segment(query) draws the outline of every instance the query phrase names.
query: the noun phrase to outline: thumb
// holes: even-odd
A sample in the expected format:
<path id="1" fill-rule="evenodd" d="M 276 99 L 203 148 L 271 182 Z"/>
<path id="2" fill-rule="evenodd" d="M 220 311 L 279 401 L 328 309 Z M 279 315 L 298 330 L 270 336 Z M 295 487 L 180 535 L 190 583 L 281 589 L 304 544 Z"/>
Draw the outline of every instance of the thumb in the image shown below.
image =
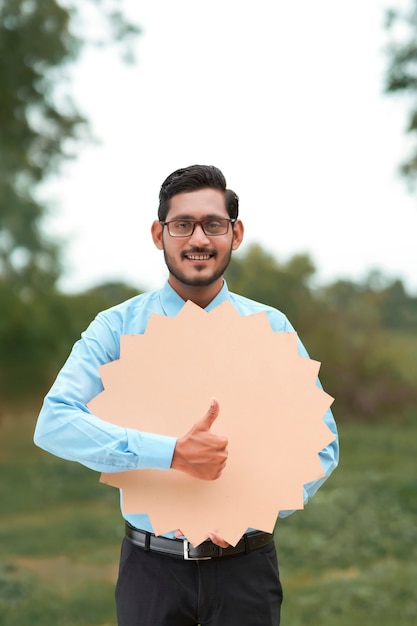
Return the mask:
<path id="1" fill-rule="evenodd" d="M 219 404 L 216 398 L 212 398 L 210 406 L 207 412 L 200 422 L 201 427 L 204 429 L 210 429 L 213 423 L 218 416 L 219 412 Z"/>

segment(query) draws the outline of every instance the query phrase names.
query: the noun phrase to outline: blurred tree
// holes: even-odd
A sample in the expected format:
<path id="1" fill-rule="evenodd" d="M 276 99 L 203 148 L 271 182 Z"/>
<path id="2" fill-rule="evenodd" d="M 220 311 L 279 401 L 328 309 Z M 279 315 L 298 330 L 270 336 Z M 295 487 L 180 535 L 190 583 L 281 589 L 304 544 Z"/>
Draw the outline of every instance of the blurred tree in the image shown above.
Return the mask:
<path id="1" fill-rule="evenodd" d="M 417 10 L 417 0 L 408 0 L 409 4 L 408 9 L 390 9 L 386 14 L 386 25 L 392 39 L 387 49 L 388 59 L 385 88 L 388 93 L 398 93 L 408 96 L 410 107 L 406 131 L 416 138 L 417 128 Z M 415 147 L 407 160 L 402 164 L 401 171 L 413 191 L 417 181 L 417 147 Z"/>
<path id="2" fill-rule="evenodd" d="M 74 342 L 79 338 L 80 334 L 90 323 L 99 311 L 105 310 L 136 295 L 141 292 L 137 289 L 123 283 L 117 282 L 106 282 L 80 294 L 60 294 L 56 299 L 61 308 L 64 321 L 62 325 L 61 334 L 63 344 L 61 354 L 61 358 L 66 358 L 69 350 Z"/>
<path id="3" fill-rule="evenodd" d="M 0 0 L 0 277 L 11 289 L 27 298 L 33 293 L 48 291 L 55 283 L 60 271 L 58 248 L 42 236 L 41 223 L 47 209 L 36 197 L 36 187 L 55 171 L 63 160 L 73 156 L 75 143 L 88 138 L 88 122 L 77 110 L 73 101 L 64 89 L 66 68 L 75 60 L 83 45 L 92 42 L 83 26 L 83 13 L 88 3 L 51 0 Z M 95 43 L 118 41 L 128 42 L 132 36 L 138 33 L 138 28 L 124 19 L 119 9 L 117 0 L 91 0 L 96 9 L 96 20 L 105 31 Z"/>
<path id="4" fill-rule="evenodd" d="M 338 414 L 343 418 L 374 420 L 391 418 L 400 419 L 410 416 L 417 401 L 417 389 L 415 383 L 417 376 L 417 339 L 414 331 L 408 324 L 415 306 L 414 299 L 403 294 L 402 309 L 392 323 L 391 293 L 397 293 L 397 281 L 389 284 L 380 277 L 379 286 L 375 286 L 375 276 L 371 275 L 362 285 L 347 281 L 338 281 L 317 291 L 316 298 L 321 302 L 322 312 L 308 338 L 308 345 L 311 353 L 322 361 L 321 378 L 330 393 L 336 397 Z"/>
<path id="5" fill-rule="evenodd" d="M 233 257 L 226 276 L 231 289 L 248 297 L 275 307 L 284 312 L 295 325 L 300 325 L 303 318 L 308 323 L 307 318 L 311 319 L 313 315 L 314 302 L 310 291 L 309 282 L 316 270 L 308 255 L 296 255 L 286 263 L 281 265 L 273 255 L 265 251 L 259 245 L 255 244 L 248 248 L 244 256 L 237 255 Z"/>
<path id="6" fill-rule="evenodd" d="M 90 138 L 88 120 L 79 113 L 67 90 L 69 68 L 86 44 L 107 45 L 114 42 L 123 44 L 122 50 L 125 60 L 132 60 L 130 41 L 140 30 L 124 18 L 117 0 L 4 0 L 0 0 L 0 309 L 0 391 L 2 399 L 13 394 L 20 398 L 43 384 L 62 353 L 61 347 L 68 348 L 68 328 L 78 327 L 77 321 L 65 326 L 66 315 L 64 298 L 55 293 L 54 287 L 61 271 L 59 249 L 42 234 L 42 220 L 48 209 L 39 199 L 38 188 L 52 172 L 56 172 L 63 161 L 74 156 L 77 144 Z"/>
<path id="7" fill-rule="evenodd" d="M 382 324 L 387 328 L 407 330 L 416 332 L 417 328 L 417 297 L 413 297 L 406 293 L 403 282 L 397 279 L 380 291 L 380 301 L 379 306 Z"/>
<path id="8" fill-rule="evenodd" d="M 29 306 L 14 292 L 5 286 L 0 279 L 0 297 L 1 307 L 8 315 L 0 314 L 0 405 L 18 400 L 23 402 L 43 394 L 51 384 L 58 370 L 62 365 L 74 343 L 99 311 L 104 310 L 139 293 L 137 289 L 121 283 L 106 283 L 80 294 L 63 294 L 53 290 L 46 298 L 33 298 Z"/>

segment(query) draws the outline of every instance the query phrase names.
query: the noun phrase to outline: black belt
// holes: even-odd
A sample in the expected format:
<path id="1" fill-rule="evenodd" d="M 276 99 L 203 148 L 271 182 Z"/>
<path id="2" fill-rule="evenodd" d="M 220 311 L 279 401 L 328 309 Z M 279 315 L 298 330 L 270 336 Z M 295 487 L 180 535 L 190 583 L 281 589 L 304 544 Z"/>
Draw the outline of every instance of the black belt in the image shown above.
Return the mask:
<path id="1" fill-rule="evenodd" d="M 273 540 L 273 535 L 265 532 L 255 531 L 245 534 L 235 546 L 230 546 L 226 548 L 222 548 L 210 541 L 206 541 L 195 547 L 191 546 L 187 540 L 177 539 L 172 539 L 160 536 L 156 536 L 148 532 L 137 529 L 126 523 L 126 537 L 134 544 L 142 548 L 146 551 L 152 551 L 172 556 L 180 557 L 186 560 L 210 559 L 236 555 L 255 550 L 272 542 Z"/>

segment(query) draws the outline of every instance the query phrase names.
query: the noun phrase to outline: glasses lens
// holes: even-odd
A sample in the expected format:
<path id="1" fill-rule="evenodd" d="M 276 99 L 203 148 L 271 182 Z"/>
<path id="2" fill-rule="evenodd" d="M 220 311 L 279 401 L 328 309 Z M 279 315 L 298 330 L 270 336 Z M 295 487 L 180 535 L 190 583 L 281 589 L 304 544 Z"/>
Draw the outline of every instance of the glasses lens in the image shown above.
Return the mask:
<path id="1" fill-rule="evenodd" d="M 229 221 L 226 219 L 222 219 L 217 219 L 205 220 L 202 224 L 204 231 L 207 235 L 219 235 L 227 233 Z"/>
<path id="2" fill-rule="evenodd" d="M 188 236 L 192 234 L 193 228 L 193 222 L 189 221 L 179 220 L 177 221 L 173 221 L 168 223 L 168 229 L 171 236 L 178 236 L 176 237 L 184 236 Z"/>
<path id="3" fill-rule="evenodd" d="M 205 220 L 201 222 L 188 220 L 175 220 L 167 223 L 169 234 L 175 237 L 185 237 L 190 236 L 193 232 L 195 224 L 200 224 L 202 227 L 206 235 L 211 236 L 222 235 L 228 233 L 229 219 L 216 218 L 218 219 L 213 219 Z"/>

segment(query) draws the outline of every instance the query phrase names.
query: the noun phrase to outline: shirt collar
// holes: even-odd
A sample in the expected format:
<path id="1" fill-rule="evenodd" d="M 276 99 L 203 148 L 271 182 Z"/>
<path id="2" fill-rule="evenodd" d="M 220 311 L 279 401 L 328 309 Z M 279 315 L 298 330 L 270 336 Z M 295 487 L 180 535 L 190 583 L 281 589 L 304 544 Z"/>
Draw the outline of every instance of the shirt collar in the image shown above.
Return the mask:
<path id="1" fill-rule="evenodd" d="M 160 300 L 163 311 L 169 317 L 175 317 L 184 306 L 185 302 L 170 285 L 168 281 L 167 281 L 160 291 Z M 210 311 L 223 302 L 229 299 L 229 292 L 226 281 L 224 279 L 222 288 L 220 291 L 212 301 L 205 308 L 206 311 Z"/>

